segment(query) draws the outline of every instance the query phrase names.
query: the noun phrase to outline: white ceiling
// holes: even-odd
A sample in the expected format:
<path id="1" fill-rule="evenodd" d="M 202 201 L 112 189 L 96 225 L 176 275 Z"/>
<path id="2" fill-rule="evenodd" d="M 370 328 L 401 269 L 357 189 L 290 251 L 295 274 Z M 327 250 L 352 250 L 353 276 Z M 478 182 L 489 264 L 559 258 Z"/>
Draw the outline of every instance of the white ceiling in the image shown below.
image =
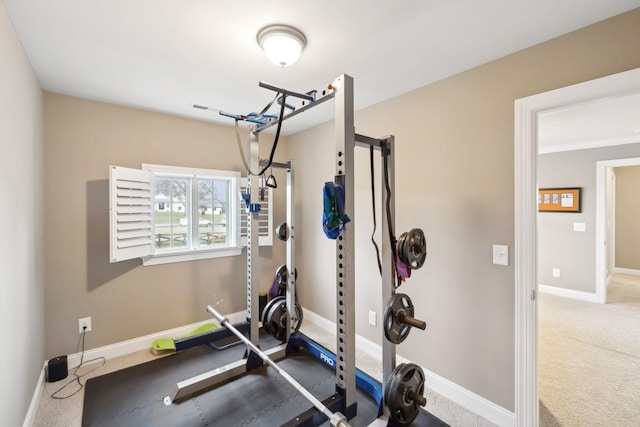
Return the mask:
<path id="1" fill-rule="evenodd" d="M 628 95 L 603 99 L 559 109 L 542 112 L 538 116 L 538 151 L 543 153 L 600 147 L 640 142 L 640 93 L 633 93 Z"/>
<path id="2" fill-rule="evenodd" d="M 640 0 L 547 0 L 525 1 L 501 0 L 378 0 L 272 1 L 157 0 L 2 0 L 21 40 L 43 88 L 47 91 L 194 118 L 231 124 L 214 111 L 194 110 L 192 104 L 205 105 L 213 109 L 242 114 L 260 110 L 273 98 L 273 93 L 257 86 L 262 81 L 298 92 L 321 88 L 343 73 L 354 76 L 356 110 L 365 107 L 640 6 Z M 273 22 L 293 25 L 305 34 L 308 42 L 300 60 L 291 67 L 280 69 L 268 61 L 255 40 L 258 30 Z M 320 109 L 300 115 L 283 125 L 283 133 L 290 134 L 331 118 L 333 109 Z"/>

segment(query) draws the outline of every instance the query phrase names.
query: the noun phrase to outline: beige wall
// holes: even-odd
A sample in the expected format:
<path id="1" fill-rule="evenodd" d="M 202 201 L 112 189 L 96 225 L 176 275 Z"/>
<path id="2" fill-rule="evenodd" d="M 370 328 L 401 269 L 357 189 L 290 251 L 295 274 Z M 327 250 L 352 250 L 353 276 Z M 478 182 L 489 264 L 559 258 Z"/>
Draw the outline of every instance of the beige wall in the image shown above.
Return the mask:
<path id="1" fill-rule="evenodd" d="M 3 6 L 0 1 L 0 199 L 4 202 L 0 214 L 0 222 L 3 228 L 0 243 L 0 323 L 3 327 L 4 350 L 0 352 L 0 364 L 3 368 L 3 377 L 0 383 L 0 411 L 3 425 L 19 426 L 23 424 L 45 359 L 44 342 L 44 297 L 42 221 L 42 93 L 35 75 Z"/>
<path id="2" fill-rule="evenodd" d="M 102 346 L 211 318 L 205 311 L 207 305 L 224 298 L 219 307 L 224 314 L 246 309 L 246 255 L 208 260 L 143 267 L 139 259 L 109 264 L 108 189 L 109 164 L 137 168 L 144 163 L 243 171 L 233 128 L 53 94 L 45 93 L 45 169 L 46 325 L 46 357 L 77 352 L 78 318 L 92 316 L 92 332 L 87 335 L 87 349 Z M 268 290 L 276 268 L 285 258 L 284 242 L 276 241 L 273 248 L 260 248 L 262 290 Z M 284 220 L 284 184 L 275 193 L 275 224 Z M 261 148 L 266 154 L 271 147 L 272 136 L 264 135 L 261 139 Z M 276 161 L 286 161 L 286 154 L 283 143 L 276 156 Z M 285 182 L 284 173 L 275 172 L 280 184 Z"/>
<path id="3" fill-rule="evenodd" d="M 616 181 L 615 230 L 615 267 L 640 271 L 640 167 L 634 166 L 632 167 L 621 167 L 615 168 Z"/>
<path id="4" fill-rule="evenodd" d="M 376 137 L 392 134 L 396 135 L 396 194 L 397 234 L 414 227 L 421 227 L 426 234 L 429 254 L 426 262 L 399 291 L 409 294 L 416 307 L 416 316 L 427 321 L 427 331 L 414 330 L 403 344 L 398 346 L 399 353 L 451 381 L 509 410 L 514 410 L 514 287 L 513 252 L 508 267 L 492 265 L 492 244 L 514 245 L 514 101 L 519 98 L 634 68 L 640 67 L 640 8 L 628 13 L 495 61 L 356 113 L 356 132 Z M 299 295 L 302 305 L 329 319 L 335 319 L 335 282 L 333 273 L 326 273 L 334 264 L 333 244 L 320 231 L 322 182 L 332 179 L 335 172 L 327 145 L 333 142 L 333 125 L 325 124 L 291 137 L 289 152 L 297 162 L 297 175 L 300 230 L 297 234 L 301 249 L 298 258 L 301 274 Z M 357 333 L 380 344 L 382 337 L 381 329 L 367 325 L 367 313 L 370 308 L 379 313 L 386 301 L 380 301 L 377 267 L 373 248 L 368 240 L 371 230 L 366 155 L 360 154 L 356 166 L 356 207 L 352 226 L 356 227 L 356 317 Z M 358 77 L 353 75 L 357 97 Z M 401 71 L 393 78 L 402 78 Z"/>
<path id="5" fill-rule="evenodd" d="M 598 161 L 640 157 L 640 144 L 627 144 L 617 146 L 538 155 L 538 186 L 542 188 L 565 187 L 582 187 L 582 213 L 570 213 L 544 212 L 538 214 L 538 283 L 551 286 L 595 294 L 596 290 L 596 213 L 597 193 L 596 170 Z M 586 223 L 586 232 L 573 232 L 573 226 L 575 222 Z M 552 277 L 553 268 L 560 268 L 560 278 Z M 625 228 L 630 225 L 622 222 Z M 636 236 L 638 230 L 635 224 Z M 633 228 L 625 230 L 631 232 Z"/>

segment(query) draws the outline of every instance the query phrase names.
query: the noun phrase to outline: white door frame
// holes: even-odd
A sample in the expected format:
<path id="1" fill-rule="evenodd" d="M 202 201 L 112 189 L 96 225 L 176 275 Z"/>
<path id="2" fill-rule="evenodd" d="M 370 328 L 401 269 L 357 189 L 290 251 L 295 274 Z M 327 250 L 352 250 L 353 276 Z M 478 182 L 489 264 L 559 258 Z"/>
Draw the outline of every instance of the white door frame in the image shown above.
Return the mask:
<path id="1" fill-rule="evenodd" d="M 605 216 L 603 225 L 605 230 L 605 253 L 606 258 L 604 275 L 606 283 L 605 288 L 605 296 L 608 283 L 608 277 L 614 272 L 615 264 L 615 238 L 616 216 L 616 211 L 615 207 L 616 201 L 616 173 L 613 167 L 607 167 L 605 170 L 605 181 L 606 179 L 604 200 L 605 206 Z"/>
<path id="2" fill-rule="evenodd" d="M 537 265 L 536 223 L 537 205 L 537 117 L 539 112 L 613 96 L 619 96 L 640 90 L 640 68 L 520 99 L 515 101 L 515 145 L 514 149 L 515 211 L 515 316 L 515 422 L 517 426 L 538 426 L 539 412 L 538 378 L 537 277 L 536 269 Z"/>
<path id="3" fill-rule="evenodd" d="M 640 165 L 640 158 L 631 158 L 597 161 L 597 195 L 596 218 L 596 297 L 598 302 L 606 304 L 607 274 L 606 268 L 609 254 L 607 243 L 607 201 L 606 194 L 608 185 L 607 178 L 607 169 L 610 167 L 615 167 L 636 166 Z M 611 270 L 609 274 L 613 273 L 615 268 L 615 264 L 611 264 Z M 614 242 L 608 242 L 608 244 L 614 244 Z"/>

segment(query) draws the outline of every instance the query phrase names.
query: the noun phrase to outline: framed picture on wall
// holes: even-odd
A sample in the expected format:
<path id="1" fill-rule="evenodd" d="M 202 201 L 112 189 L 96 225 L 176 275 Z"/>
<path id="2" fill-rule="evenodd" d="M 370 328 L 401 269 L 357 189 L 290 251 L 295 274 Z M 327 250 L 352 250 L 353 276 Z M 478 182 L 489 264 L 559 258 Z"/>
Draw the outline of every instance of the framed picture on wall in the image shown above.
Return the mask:
<path id="1" fill-rule="evenodd" d="M 581 213 L 581 187 L 574 188 L 547 188 L 538 190 L 538 212 L 566 212 Z"/>

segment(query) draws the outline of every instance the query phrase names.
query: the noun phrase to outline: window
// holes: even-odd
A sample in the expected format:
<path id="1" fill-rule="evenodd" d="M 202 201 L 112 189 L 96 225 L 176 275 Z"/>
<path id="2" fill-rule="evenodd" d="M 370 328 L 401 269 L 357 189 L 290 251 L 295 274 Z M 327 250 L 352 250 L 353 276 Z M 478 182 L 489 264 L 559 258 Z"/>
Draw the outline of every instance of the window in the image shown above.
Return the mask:
<path id="1" fill-rule="evenodd" d="M 111 262 L 141 257 L 144 265 L 193 260 L 241 254 L 241 247 L 246 244 L 246 204 L 237 195 L 246 188 L 246 178 L 242 179 L 239 172 L 197 169 L 143 164 L 141 170 L 111 166 L 110 171 L 110 220 L 111 224 L 110 255 Z M 260 229 L 260 244 L 271 244 L 271 191 L 266 191 L 264 200 L 258 202 L 262 206 L 259 216 Z"/>

